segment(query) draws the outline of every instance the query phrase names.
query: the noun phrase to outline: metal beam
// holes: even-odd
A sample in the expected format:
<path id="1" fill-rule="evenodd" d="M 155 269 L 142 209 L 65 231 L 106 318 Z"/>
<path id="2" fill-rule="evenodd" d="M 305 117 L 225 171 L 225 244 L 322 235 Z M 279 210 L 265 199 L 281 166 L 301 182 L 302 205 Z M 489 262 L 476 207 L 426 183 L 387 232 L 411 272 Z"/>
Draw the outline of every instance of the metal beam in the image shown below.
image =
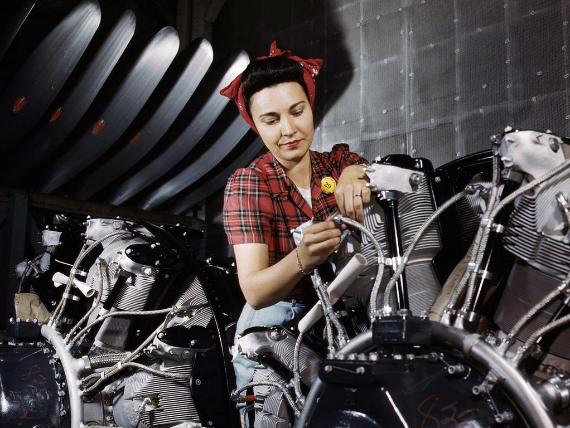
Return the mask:
<path id="1" fill-rule="evenodd" d="M 54 211 L 89 215 L 93 217 L 102 217 L 111 218 L 118 217 L 135 221 L 146 221 L 159 224 L 168 225 L 192 226 L 193 222 L 190 217 L 180 216 L 164 213 L 147 211 L 125 207 L 118 207 L 107 204 L 79 201 L 57 196 L 30 193 L 26 195 L 31 207 L 47 209 Z M 11 191 L 0 191 L 0 202 L 9 198 Z"/>
<path id="2" fill-rule="evenodd" d="M 15 268 L 16 264 L 24 260 L 25 255 L 26 229 L 28 204 L 28 200 L 26 195 L 22 193 L 12 192 L 6 194 L 7 216 L 3 229 L 2 254 L 2 262 L 0 263 L 2 288 L 1 292 L 4 297 L 3 306 L 0 318 L 0 326 L 4 328 L 8 325 L 9 318 L 14 316 L 15 312 L 13 298 L 18 289 L 19 284 L 16 275 Z"/>

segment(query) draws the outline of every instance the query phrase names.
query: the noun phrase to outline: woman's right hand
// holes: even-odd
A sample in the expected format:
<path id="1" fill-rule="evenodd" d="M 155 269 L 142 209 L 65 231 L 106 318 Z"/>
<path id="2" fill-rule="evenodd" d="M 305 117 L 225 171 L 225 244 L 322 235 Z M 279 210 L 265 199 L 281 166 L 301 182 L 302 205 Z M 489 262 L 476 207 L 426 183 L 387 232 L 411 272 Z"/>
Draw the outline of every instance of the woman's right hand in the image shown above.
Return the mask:
<path id="1" fill-rule="evenodd" d="M 331 220 L 321 222 L 310 225 L 303 230 L 303 237 L 299 245 L 298 250 L 299 259 L 302 265 L 303 270 L 307 272 L 317 266 L 323 263 L 333 252 L 337 250 L 340 244 L 342 231 L 341 226 Z"/>

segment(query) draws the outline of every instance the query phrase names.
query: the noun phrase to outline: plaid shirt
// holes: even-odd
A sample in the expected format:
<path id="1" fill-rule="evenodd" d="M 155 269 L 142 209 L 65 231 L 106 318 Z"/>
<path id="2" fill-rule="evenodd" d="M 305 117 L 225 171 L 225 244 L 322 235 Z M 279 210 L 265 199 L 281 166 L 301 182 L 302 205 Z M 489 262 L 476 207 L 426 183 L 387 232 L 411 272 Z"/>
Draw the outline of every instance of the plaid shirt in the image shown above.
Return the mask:
<path id="1" fill-rule="evenodd" d="M 268 245 L 269 266 L 275 264 L 293 250 L 295 246 L 291 231 L 308 220 L 323 221 L 336 212 L 337 208 L 334 194 L 326 194 L 321 191 L 321 180 L 328 175 L 338 181 L 341 172 L 347 166 L 366 162 L 362 157 L 350 152 L 347 144 L 338 144 L 333 147 L 331 152 L 323 153 L 310 151 L 312 172 L 311 183 L 312 210 L 294 184 L 286 175 L 282 167 L 270 152 L 253 161 L 248 167 L 239 169 L 229 178 L 226 186 L 223 213 L 224 227 L 230 244 L 263 243 Z M 297 285 L 289 297 L 303 300 L 303 282 Z"/>

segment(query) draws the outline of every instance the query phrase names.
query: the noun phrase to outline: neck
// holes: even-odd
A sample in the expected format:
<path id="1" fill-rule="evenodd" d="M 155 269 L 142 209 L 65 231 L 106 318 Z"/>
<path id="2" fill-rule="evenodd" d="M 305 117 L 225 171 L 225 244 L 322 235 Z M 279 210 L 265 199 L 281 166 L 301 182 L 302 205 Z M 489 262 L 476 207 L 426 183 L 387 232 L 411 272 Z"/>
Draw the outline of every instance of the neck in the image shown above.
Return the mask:
<path id="1" fill-rule="evenodd" d="M 311 163 L 310 154 L 308 150 L 301 160 L 297 162 L 288 162 L 282 165 L 286 174 L 293 182 L 297 187 L 306 188 L 310 188 L 311 178 Z"/>

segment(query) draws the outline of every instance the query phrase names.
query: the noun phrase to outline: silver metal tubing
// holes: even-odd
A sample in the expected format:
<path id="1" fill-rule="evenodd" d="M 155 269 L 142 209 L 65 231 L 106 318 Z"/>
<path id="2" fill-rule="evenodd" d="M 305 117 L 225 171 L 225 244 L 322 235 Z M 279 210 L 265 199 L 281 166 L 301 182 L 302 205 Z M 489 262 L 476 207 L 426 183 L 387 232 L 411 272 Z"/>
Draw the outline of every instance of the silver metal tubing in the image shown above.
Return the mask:
<path id="1" fill-rule="evenodd" d="M 166 309 L 146 311 L 116 311 L 107 313 L 101 316 L 93 321 L 80 331 L 71 339 L 65 343 L 73 342 L 86 333 L 89 329 L 105 320 L 107 318 L 115 316 L 150 316 L 155 315 L 166 314 L 174 310 L 171 308 L 166 308 Z"/>
<path id="2" fill-rule="evenodd" d="M 371 319 L 374 315 L 377 307 L 377 297 L 379 292 L 385 264 L 385 260 L 379 243 L 371 232 L 358 222 L 345 216 L 337 215 L 332 219 L 337 222 L 341 222 L 358 230 L 369 238 L 373 245 L 377 253 L 378 268 L 371 294 L 370 302 L 371 308 Z"/>
<path id="3" fill-rule="evenodd" d="M 83 412 L 83 407 L 81 397 L 79 374 L 85 367 L 84 360 L 74 359 L 66 348 L 63 339 L 57 331 L 51 326 L 46 324 L 41 327 L 41 335 L 52 344 L 62 364 L 66 378 L 67 387 L 69 396 L 70 410 L 70 427 L 78 427 L 82 426 Z"/>
<path id="4" fill-rule="evenodd" d="M 413 240 L 409 245 L 405 252 L 401 262 L 387 284 L 384 294 L 384 305 L 383 312 L 386 314 L 390 314 L 392 310 L 390 303 L 390 295 L 398 279 L 404 270 L 412 252 L 422 236 L 435 220 L 446 210 L 454 204 L 465 195 L 466 191 L 464 190 L 449 199 L 435 211 L 416 233 Z M 371 315 L 376 316 L 375 310 Z M 371 305 L 375 302 L 373 299 Z M 372 305 L 371 307 L 371 313 L 372 311 Z"/>
<path id="5" fill-rule="evenodd" d="M 305 398 L 301 390 L 301 377 L 299 365 L 299 356 L 303 338 L 304 334 L 303 332 L 300 332 L 295 344 L 293 360 L 293 372 L 294 390 L 297 400 L 296 400 L 300 405 L 302 408 L 304 403 Z"/>
<path id="6" fill-rule="evenodd" d="M 104 284 L 103 273 L 106 268 L 103 264 L 103 260 L 98 258 L 96 262 L 99 272 L 100 278 L 97 296 L 93 303 L 91 307 L 69 332 L 66 337 L 65 343 L 68 344 L 72 336 L 89 317 L 99 304 L 102 297 Z"/>
<path id="7" fill-rule="evenodd" d="M 272 386 L 279 389 L 283 394 L 287 400 L 294 412 L 296 417 L 300 416 L 300 411 L 290 394 L 285 385 L 278 382 L 264 381 L 257 382 L 251 382 L 231 392 L 231 398 L 234 400 L 238 400 L 239 394 L 248 388 L 258 386 Z"/>
<path id="8" fill-rule="evenodd" d="M 565 325 L 570 323 L 570 314 L 550 323 L 535 331 L 519 349 L 513 358 L 512 362 L 515 367 L 518 367 L 521 362 L 527 354 L 529 350 L 533 347 L 540 338 L 546 334 Z"/>
<path id="9" fill-rule="evenodd" d="M 83 259 L 95 248 L 100 244 L 113 236 L 131 234 L 129 231 L 119 230 L 108 234 L 97 241 L 94 242 L 86 248 L 85 243 L 73 266 L 70 271 L 69 279 L 64 292 L 63 296 L 68 295 L 72 287 L 76 271 Z M 57 326 L 57 323 L 62 315 L 66 305 L 66 298 L 62 297 L 51 318 L 50 323 Z"/>
<path id="10" fill-rule="evenodd" d="M 541 310 L 566 290 L 570 282 L 570 271 L 566 277 L 557 288 L 549 293 L 538 303 L 534 306 L 522 317 L 519 320 L 499 347 L 499 352 L 504 355 L 522 328 Z"/>

